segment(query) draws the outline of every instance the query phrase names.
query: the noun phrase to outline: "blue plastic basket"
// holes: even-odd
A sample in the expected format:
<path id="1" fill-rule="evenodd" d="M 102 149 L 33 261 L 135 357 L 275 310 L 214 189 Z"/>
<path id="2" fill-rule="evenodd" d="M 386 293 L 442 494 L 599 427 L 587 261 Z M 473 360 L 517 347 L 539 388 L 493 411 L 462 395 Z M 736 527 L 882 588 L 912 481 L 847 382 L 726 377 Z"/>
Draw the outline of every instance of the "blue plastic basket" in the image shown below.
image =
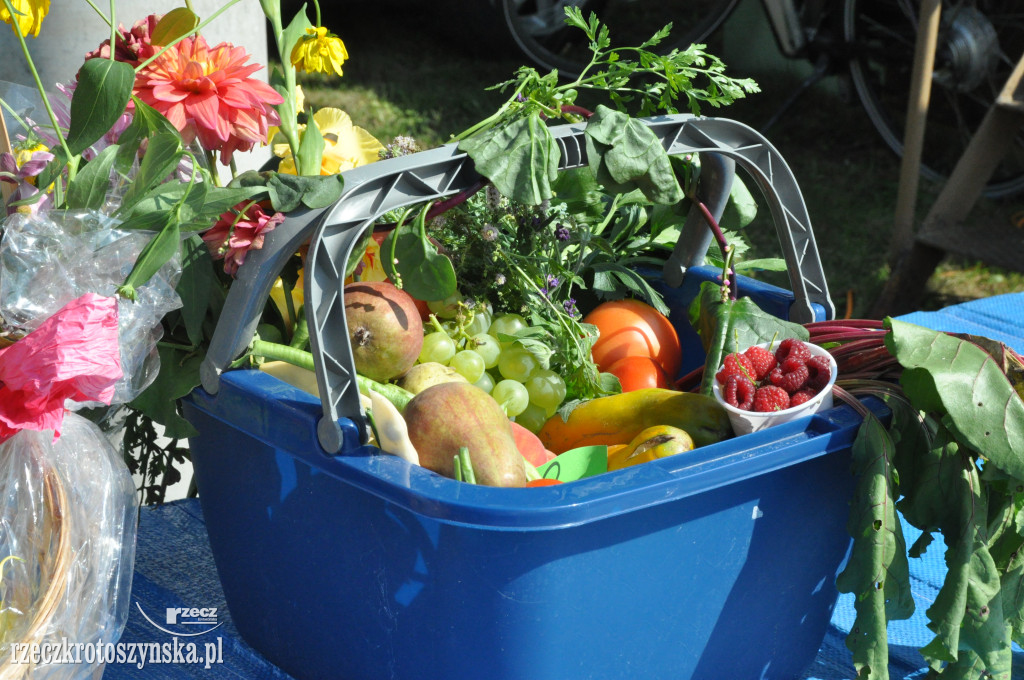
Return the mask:
<path id="1" fill-rule="evenodd" d="M 254 370 L 219 373 L 251 319 L 246 311 L 211 354 L 206 390 L 198 390 L 185 402 L 186 415 L 201 433 L 190 441 L 200 498 L 227 603 L 241 636 L 271 661 L 298 678 L 372 680 L 388 678 L 529 680 L 599 678 L 746 679 L 796 677 L 816 655 L 837 598 L 834 580 L 851 544 L 845 530 L 852 480 L 848 454 L 860 420 L 849 406 L 676 456 L 563 485 L 530 489 L 501 489 L 462 484 L 363 445 L 361 415 L 329 415 L 343 408 L 328 359 L 329 314 L 312 317 L 322 401 Z M 684 371 L 703 362 L 703 352 L 686 319 L 690 300 L 715 271 L 681 264 L 678 278 L 666 271 L 663 289 L 684 346 Z M 799 273 L 797 294 L 743 279 L 743 291 L 774 315 L 824 318 L 832 312 L 823 283 L 809 294 Z M 297 234 L 316 230 L 308 262 L 317 262 L 318 244 L 330 240 L 330 223 L 343 223 L 345 196 L 333 210 L 282 235 L 282 249 L 292 248 Z M 744 161 L 748 138 L 712 151 Z M 307 304 L 327 309 L 335 298 L 307 287 Z M 265 280 L 252 278 L 244 300 L 264 295 Z M 682 116 L 671 119 L 701 135 L 704 121 Z M 378 215 L 386 201 L 376 200 L 361 212 Z M 330 253 L 345 262 L 352 244 Z M 782 215 L 800 214 L 787 199 Z M 773 156 L 775 170 L 789 170 Z M 667 148 L 684 135 L 677 129 Z"/>

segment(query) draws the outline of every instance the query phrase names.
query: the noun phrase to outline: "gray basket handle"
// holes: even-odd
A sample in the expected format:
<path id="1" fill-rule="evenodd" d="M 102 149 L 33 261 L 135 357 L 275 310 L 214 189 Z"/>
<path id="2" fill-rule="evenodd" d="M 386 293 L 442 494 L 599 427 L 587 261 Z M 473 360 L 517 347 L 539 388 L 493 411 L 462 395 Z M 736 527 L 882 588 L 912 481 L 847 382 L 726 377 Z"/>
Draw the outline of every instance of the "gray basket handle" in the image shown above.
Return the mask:
<path id="1" fill-rule="evenodd" d="M 308 236 L 312 236 L 306 262 L 305 297 L 311 345 L 323 410 L 317 436 L 326 452 L 338 452 L 342 446 L 341 416 L 352 420 L 365 438 L 366 423 L 359 399 L 343 304 L 344 269 L 356 244 L 379 216 L 392 210 L 446 197 L 470 187 L 481 179 L 468 156 L 451 144 L 432 150 L 359 167 L 345 173 L 344 195 L 331 207 L 319 213 L 311 212 L 290 216 L 266 238 L 263 249 L 249 254 L 231 290 L 202 368 L 203 387 L 215 394 L 220 372 L 245 349 L 273 283 L 285 261 Z M 684 114 L 645 119 L 670 154 L 701 153 L 705 169 L 701 179 L 710 186 L 705 202 L 720 215 L 732 182 L 731 164 L 716 157 L 733 160 L 752 175 L 768 201 L 787 265 L 796 300 L 791 310 L 791 319 L 801 322 L 813 320 L 812 303 L 822 304 L 830 318 L 834 315 L 804 202 L 792 173 L 779 154 L 759 133 L 740 123 L 726 119 L 700 118 Z M 710 229 L 691 211 L 676 248 L 665 269 L 666 282 L 678 286 L 687 267 L 701 264 L 710 242 Z M 564 125 L 550 128 L 561 150 L 560 171 L 587 164 L 583 125 Z"/>

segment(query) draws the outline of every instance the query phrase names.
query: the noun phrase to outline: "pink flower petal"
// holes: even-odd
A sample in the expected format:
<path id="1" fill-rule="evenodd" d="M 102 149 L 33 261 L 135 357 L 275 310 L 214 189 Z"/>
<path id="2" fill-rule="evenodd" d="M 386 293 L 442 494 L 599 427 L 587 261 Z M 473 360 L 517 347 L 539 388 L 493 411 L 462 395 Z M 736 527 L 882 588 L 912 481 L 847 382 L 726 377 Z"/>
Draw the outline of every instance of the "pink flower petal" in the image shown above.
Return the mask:
<path id="1" fill-rule="evenodd" d="M 82 402 L 98 401 L 108 404 L 115 393 L 115 385 L 122 375 L 118 337 L 117 299 L 89 293 L 67 304 L 28 335 L 0 352 L 0 433 L 5 428 L 43 430 L 53 430 L 58 437 L 66 399 Z"/>

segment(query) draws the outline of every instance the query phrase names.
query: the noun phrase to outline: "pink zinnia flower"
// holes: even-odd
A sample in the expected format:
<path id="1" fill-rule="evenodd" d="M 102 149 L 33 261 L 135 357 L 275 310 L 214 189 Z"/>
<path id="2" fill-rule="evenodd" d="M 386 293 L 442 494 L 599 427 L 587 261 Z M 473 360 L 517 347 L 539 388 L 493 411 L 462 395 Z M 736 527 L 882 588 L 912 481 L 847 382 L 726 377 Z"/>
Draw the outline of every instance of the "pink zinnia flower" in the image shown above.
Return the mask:
<path id="1" fill-rule="evenodd" d="M 230 210 L 222 214 L 214 226 L 205 232 L 202 237 L 214 259 L 225 258 L 224 271 L 232 276 L 236 274 L 238 267 L 243 264 L 249 250 L 262 248 L 265 235 L 285 220 L 285 215 L 278 212 L 268 215 L 260 204 L 254 203 L 246 207 L 247 203 L 240 203 Z"/>
<path id="2" fill-rule="evenodd" d="M 272 107 L 284 100 L 269 84 L 248 76 L 263 67 L 257 64 L 246 64 L 250 55 L 242 48 L 224 42 L 211 48 L 201 36 L 184 39 L 140 71 L 136 76 L 135 94 L 170 120 L 181 133 L 186 144 L 191 143 L 197 136 L 204 149 L 219 150 L 221 163 L 228 164 L 235 150 L 248 151 L 253 145 L 266 143 L 269 126 L 280 124 L 278 114 Z M 154 46 L 146 46 L 139 55 L 143 59 L 156 52 Z"/>

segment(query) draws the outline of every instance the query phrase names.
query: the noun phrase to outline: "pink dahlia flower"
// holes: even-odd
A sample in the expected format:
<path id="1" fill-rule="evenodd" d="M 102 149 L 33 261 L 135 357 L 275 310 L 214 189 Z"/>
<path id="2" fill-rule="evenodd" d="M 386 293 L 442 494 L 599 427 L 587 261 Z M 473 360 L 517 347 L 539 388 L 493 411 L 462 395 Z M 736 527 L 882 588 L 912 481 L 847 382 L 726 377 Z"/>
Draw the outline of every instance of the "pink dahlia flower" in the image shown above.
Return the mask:
<path id="1" fill-rule="evenodd" d="M 136 66 L 155 52 L 151 51 L 145 57 L 141 56 L 144 48 L 150 46 L 150 36 L 163 15 L 159 14 L 154 14 L 138 21 L 133 25 L 130 31 L 125 29 L 123 25 L 119 25 L 115 45 L 115 60 L 129 63 Z M 98 48 L 87 53 L 84 59 L 101 58 L 110 59 L 110 42 L 109 38 L 100 44 Z"/>
<path id="2" fill-rule="evenodd" d="M 248 203 L 240 203 L 230 210 L 222 214 L 216 223 L 201 236 L 214 259 L 225 259 L 224 271 L 232 276 L 236 274 L 238 267 L 243 264 L 247 253 L 254 249 L 258 250 L 263 247 L 264 236 L 285 220 L 285 215 L 277 212 L 268 215 L 260 204 L 254 203 L 246 207 Z"/>
<path id="3" fill-rule="evenodd" d="M 248 76 L 263 67 L 257 64 L 246 64 L 250 56 L 243 48 L 223 42 L 211 48 L 201 36 L 184 39 L 136 74 L 135 94 L 170 120 L 181 133 L 186 144 L 197 138 L 203 147 L 212 151 L 220 151 L 221 163 L 228 164 L 235 150 L 246 151 L 255 145 L 266 143 L 269 126 L 280 124 L 278 114 L 272 107 L 284 100 L 269 84 Z M 157 50 L 150 46 L 143 49 L 139 56 L 144 59 Z"/>

